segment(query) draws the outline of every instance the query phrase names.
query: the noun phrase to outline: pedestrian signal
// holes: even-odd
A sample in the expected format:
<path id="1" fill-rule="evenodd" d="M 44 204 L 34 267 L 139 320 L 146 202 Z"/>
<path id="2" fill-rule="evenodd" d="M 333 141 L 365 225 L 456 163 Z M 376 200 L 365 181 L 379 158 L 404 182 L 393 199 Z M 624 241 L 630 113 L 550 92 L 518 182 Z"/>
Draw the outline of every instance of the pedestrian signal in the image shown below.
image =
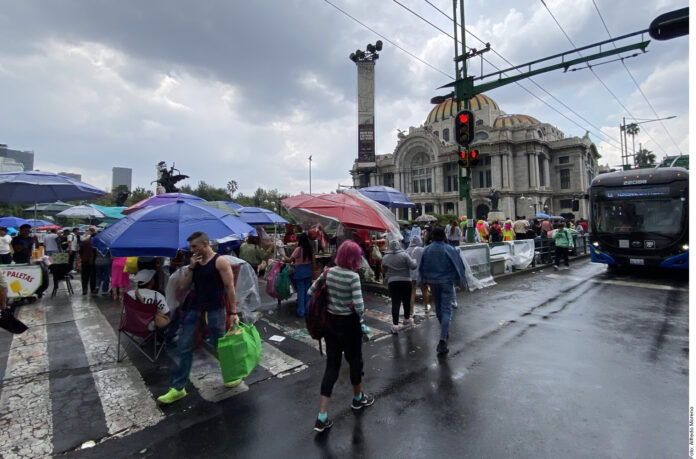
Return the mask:
<path id="1" fill-rule="evenodd" d="M 474 130 L 474 116 L 472 112 L 468 110 L 462 110 L 455 116 L 455 135 L 456 141 L 460 146 L 465 147 L 473 140 Z"/>

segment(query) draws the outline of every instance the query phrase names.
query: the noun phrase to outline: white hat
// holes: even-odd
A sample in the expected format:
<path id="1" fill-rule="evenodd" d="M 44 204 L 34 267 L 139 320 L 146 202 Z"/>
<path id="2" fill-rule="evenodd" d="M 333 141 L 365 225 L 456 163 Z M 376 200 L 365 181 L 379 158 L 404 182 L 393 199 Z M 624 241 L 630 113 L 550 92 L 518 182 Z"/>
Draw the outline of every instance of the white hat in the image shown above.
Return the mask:
<path id="1" fill-rule="evenodd" d="M 157 271 L 149 269 L 145 269 L 140 271 L 131 278 L 139 285 L 144 285 L 148 283 L 153 277 Z"/>

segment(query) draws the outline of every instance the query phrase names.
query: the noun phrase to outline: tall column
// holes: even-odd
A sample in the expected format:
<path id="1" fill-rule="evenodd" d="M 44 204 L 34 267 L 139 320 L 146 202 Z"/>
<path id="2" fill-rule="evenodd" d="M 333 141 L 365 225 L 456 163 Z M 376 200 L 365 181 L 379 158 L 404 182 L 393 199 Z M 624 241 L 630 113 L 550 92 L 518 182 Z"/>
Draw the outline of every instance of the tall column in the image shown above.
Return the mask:
<path id="1" fill-rule="evenodd" d="M 548 158 L 544 158 L 545 164 L 545 171 L 544 169 L 545 177 L 545 182 L 547 187 L 551 188 L 551 183 L 550 170 L 551 164 Z"/>

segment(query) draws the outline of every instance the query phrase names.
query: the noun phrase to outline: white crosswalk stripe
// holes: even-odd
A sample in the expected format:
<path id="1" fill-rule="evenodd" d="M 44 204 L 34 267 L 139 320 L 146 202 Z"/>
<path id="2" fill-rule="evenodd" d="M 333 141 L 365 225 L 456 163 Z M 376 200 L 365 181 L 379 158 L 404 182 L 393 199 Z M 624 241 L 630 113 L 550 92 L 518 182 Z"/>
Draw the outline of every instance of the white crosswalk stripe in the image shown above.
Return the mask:
<path id="1" fill-rule="evenodd" d="M 668 291 L 672 290 L 681 291 L 688 291 L 688 288 L 677 287 L 666 285 L 643 282 L 624 281 L 617 279 L 588 279 L 580 276 L 557 274 L 549 274 L 545 277 L 557 279 L 564 279 L 578 281 L 587 280 L 594 283 L 632 287 L 643 288 Z"/>
<path id="2" fill-rule="evenodd" d="M 28 458 L 49 456 L 53 450 L 52 437 L 53 429 L 48 369 L 47 336 L 44 309 L 39 303 L 22 307 L 16 317 L 30 327 L 25 333 L 13 337 L 8 356 L 5 378 L 0 399 L 0 447 L 3 457 L 12 458 Z"/>
<path id="3" fill-rule="evenodd" d="M 115 365 L 117 357 L 117 335 L 101 312 L 92 305 L 82 302 L 77 302 L 72 305 L 77 327 L 102 405 L 108 430 L 110 435 L 131 433 L 156 424 L 164 417 L 139 374 L 127 358 Z"/>

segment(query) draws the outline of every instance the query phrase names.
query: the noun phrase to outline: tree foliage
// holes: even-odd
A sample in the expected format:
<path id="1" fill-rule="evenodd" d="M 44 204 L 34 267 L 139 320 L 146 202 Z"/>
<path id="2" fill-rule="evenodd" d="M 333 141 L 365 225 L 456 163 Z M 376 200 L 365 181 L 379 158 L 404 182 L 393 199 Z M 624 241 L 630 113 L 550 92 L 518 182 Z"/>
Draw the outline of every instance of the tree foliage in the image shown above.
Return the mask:
<path id="1" fill-rule="evenodd" d="M 641 149 L 636 155 L 636 163 L 638 167 L 642 168 L 646 168 L 651 167 L 655 165 L 657 160 L 655 155 L 652 151 L 645 149 Z"/>

